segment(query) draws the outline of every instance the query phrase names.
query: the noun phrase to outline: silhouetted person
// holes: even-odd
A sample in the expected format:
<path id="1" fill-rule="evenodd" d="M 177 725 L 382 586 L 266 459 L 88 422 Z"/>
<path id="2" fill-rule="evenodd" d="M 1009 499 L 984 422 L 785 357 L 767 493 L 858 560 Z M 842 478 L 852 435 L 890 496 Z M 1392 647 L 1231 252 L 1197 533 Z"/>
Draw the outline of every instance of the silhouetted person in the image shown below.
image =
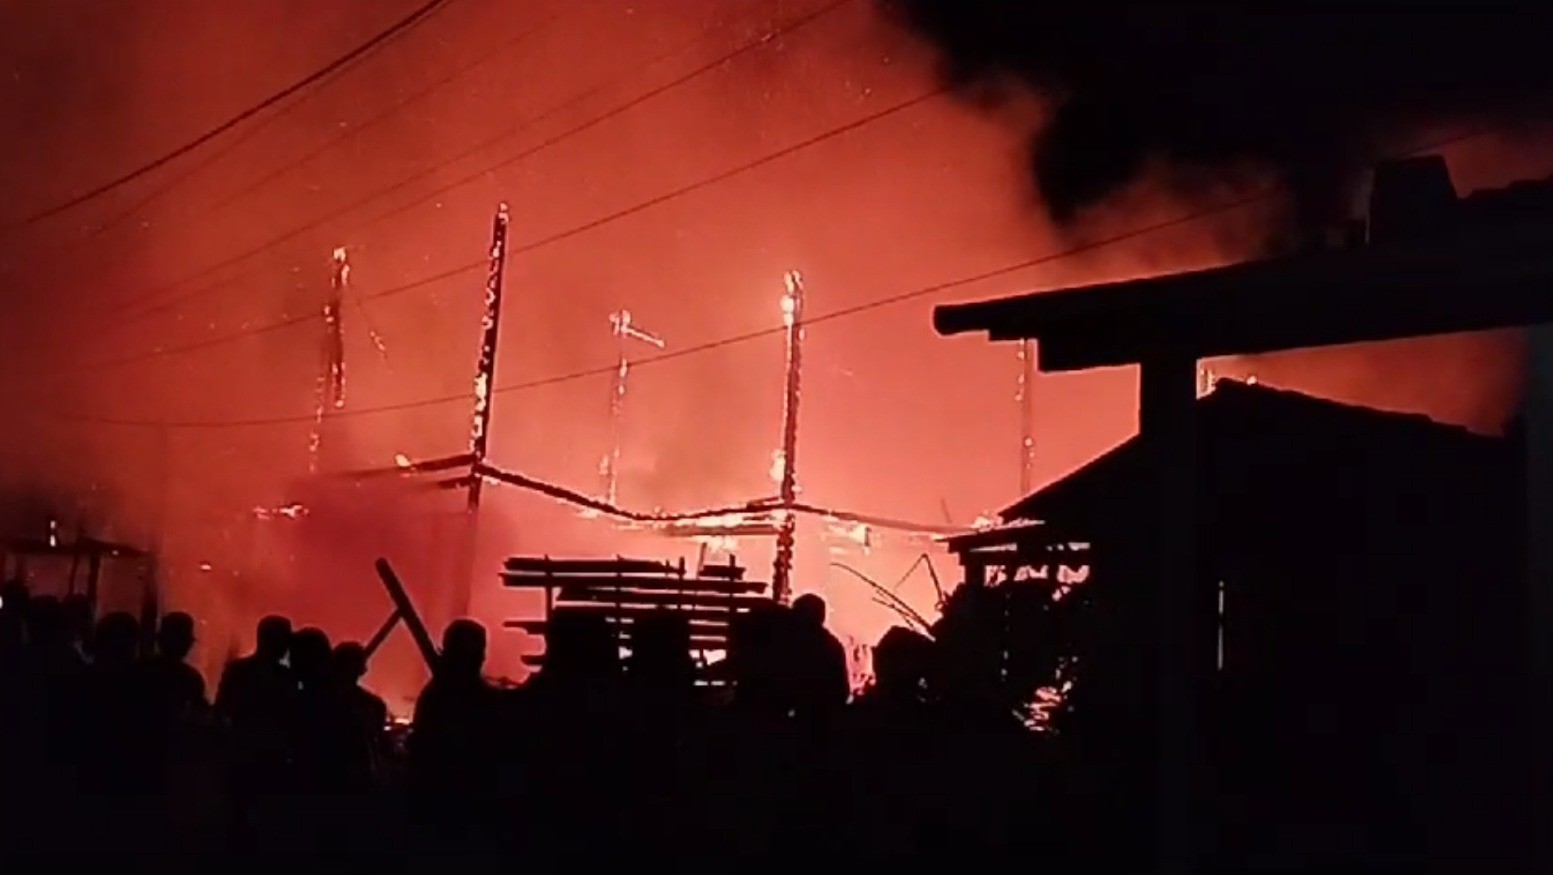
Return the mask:
<path id="1" fill-rule="evenodd" d="M 156 651 L 139 665 L 140 692 L 146 712 L 146 745 L 142 754 L 147 760 L 146 804 L 161 812 L 170 828 L 173 817 L 200 814 L 200 802 L 190 798 L 191 788 L 200 786 L 198 777 L 213 764 L 205 733 L 209 712 L 203 676 L 186 661 L 195 643 L 195 619 L 185 612 L 174 612 L 163 616 L 155 634 Z M 177 847 L 171 832 L 162 838 L 168 848 Z"/>
<path id="2" fill-rule="evenodd" d="M 707 753 L 703 739 L 704 719 L 696 685 L 696 667 L 691 655 L 691 627 L 683 612 L 664 610 L 637 619 L 630 628 L 630 654 L 625 665 L 625 695 L 620 705 L 622 716 L 634 729 L 617 734 L 613 744 L 620 757 L 618 789 L 614 793 L 621 801 L 623 840 L 646 851 L 672 850 L 675 846 L 696 840 L 688 813 L 703 789 L 697 773 Z"/>
<path id="3" fill-rule="evenodd" d="M 291 646 L 292 628 L 289 619 L 270 615 L 258 622 L 255 653 L 232 661 L 223 672 L 215 702 L 217 715 L 228 726 L 228 794 L 235 840 L 243 841 L 251 837 L 257 819 L 272 811 L 289 781 L 290 756 L 289 743 L 290 717 L 298 687 L 290 670 L 283 662 Z"/>
<path id="4" fill-rule="evenodd" d="M 804 719 L 829 719 L 847 703 L 850 687 L 845 648 L 825 627 L 827 610 L 825 602 L 818 595 L 806 594 L 793 601 L 784 640 L 788 677 L 791 684 L 791 702 L 795 715 Z"/>
<path id="5" fill-rule="evenodd" d="M 694 692 L 695 667 L 690 652 L 691 635 L 689 621 L 673 612 L 665 611 L 637 621 L 632 627 L 631 654 L 626 666 L 627 676 L 633 691 L 639 696 L 646 695 L 680 705 Z"/>
<path id="6" fill-rule="evenodd" d="M 384 700 L 363 686 L 361 682 L 367 672 L 368 664 L 364 647 L 359 642 L 344 642 L 335 646 L 331 660 L 332 672 L 352 717 L 356 729 L 370 755 L 369 769 L 372 774 L 377 773 L 386 754 L 387 742 L 388 711 Z"/>
<path id="7" fill-rule="evenodd" d="M 887 719 L 919 719 L 926 706 L 926 686 L 931 670 L 933 641 L 918 633 L 898 626 L 887 631 L 873 651 L 873 682 L 857 700 L 858 710 Z"/>
<path id="8" fill-rule="evenodd" d="M 873 652 L 873 682 L 849 707 L 839 765 L 850 777 L 847 817 L 853 837 L 868 856 L 905 858 L 924 851 L 943 818 L 937 808 L 941 763 L 953 753 L 942 749 L 948 743 L 938 730 L 926 688 L 933 661 L 933 640 L 902 627 L 891 627 L 880 640 Z M 950 804 L 964 804 L 958 798 Z"/>
<path id="9" fill-rule="evenodd" d="M 515 714 L 509 716 L 523 734 L 521 778 L 508 777 L 509 785 L 520 779 L 533 806 L 526 817 L 535 824 L 533 841 L 557 840 L 591 824 L 606 831 L 614 829 L 621 799 L 614 786 L 604 787 L 605 776 L 617 784 L 622 772 L 620 758 L 628 743 L 624 733 L 607 727 L 638 723 L 637 717 L 622 708 L 622 679 L 618 642 L 605 616 L 562 609 L 553 613 L 546 627 L 544 665 L 516 697 Z"/>
<path id="10" fill-rule="evenodd" d="M 357 796 L 369 790 L 370 756 L 366 738 L 359 733 L 352 707 L 335 673 L 329 639 L 320 628 L 304 628 L 294 634 L 289 659 L 298 688 L 291 713 L 292 777 L 288 838 L 296 850 L 343 850 L 350 824 L 363 813 Z"/>
<path id="11" fill-rule="evenodd" d="M 290 666 L 297 688 L 290 711 L 293 770 L 296 782 L 294 789 L 303 795 L 339 792 L 344 789 L 351 753 L 348 735 L 347 706 L 332 669 L 332 650 L 327 634 L 318 628 L 309 627 L 297 631 L 291 640 Z"/>
<path id="12" fill-rule="evenodd" d="M 429 831 L 431 839 L 472 841 L 483 837 L 483 815 L 489 815 L 495 787 L 491 733 L 496 712 L 494 694 L 481 675 L 486 654 L 486 631 L 475 621 L 463 619 L 451 622 L 445 631 L 435 673 L 417 699 L 410 743 L 412 788 L 416 824 Z"/>
<path id="13" fill-rule="evenodd" d="M 92 661 L 87 670 L 83 704 L 85 710 L 81 786 L 89 803 L 87 835 L 103 842 L 103 849 L 128 849 L 144 837 L 148 823 L 138 797 L 162 763 L 146 754 L 149 731 L 148 712 L 137 664 L 141 628 L 132 614 L 117 611 L 101 618 L 88 646 Z"/>
<path id="14" fill-rule="evenodd" d="M 783 625 L 786 619 L 780 605 L 758 605 L 748 612 L 738 615 L 730 622 L 729 649 L 723 674 L 733 683 L 732 708 L 737 715 L 757 719 L 784 718 L 790 710 L 784 674 L 782 636 Z"/>
<path id="15" fill-rule="evenodd" d="M 43 747 L 39 752 L 43 764 L 60 774 L 64 785 L 74 784 L 74 778 L 69 776 L 81 745 L 85 716 L 82 710 L 86 667 L 84 659 L 73 644 L 63 607 L 58 599 L 51 596 L 40 596 L 31 600 L 27 616 L 27 671 L 37 701 L 35 705 Z"/>
<path id="16" fill-rule="evenodd" d="M 175 720 L 188 720 L 197 717 L 206 705 L 205 684 L 203 676 L 186 661 L 194 646 L 196 625 L 193 617 L 186 612 L 172 612 L 162 618 L 157 631 L 155 652 L 143 667 L 147 695 L 160 712 Z"/>
<path id="17" fill-rule="evenodd" d="M 620 679 L 621 664 L 615 638 L 604 616 L 557 611 L 552 617 L 546 632 L 545 664 L 529 686 L 533 689 L 590 693 L 613 692 Z"/>

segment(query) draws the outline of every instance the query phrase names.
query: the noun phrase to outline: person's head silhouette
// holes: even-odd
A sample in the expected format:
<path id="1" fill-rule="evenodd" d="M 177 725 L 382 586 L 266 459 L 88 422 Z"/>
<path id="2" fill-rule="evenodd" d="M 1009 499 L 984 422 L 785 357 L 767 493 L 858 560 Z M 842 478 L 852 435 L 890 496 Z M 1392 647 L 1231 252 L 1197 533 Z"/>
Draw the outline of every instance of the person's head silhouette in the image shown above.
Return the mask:
<path id="1" fill-rule="evenodd" d="M 191 651 L 195 642 L 195 621 L 190 614 L 183 612 L 172 612 L 162 618 L 157 635 L 157 650 L 164 657 L 179 661 L 184 660 Z"/>
<path id="2" fill-rule="evenodd" d="M 132 664 L 135 660 L 140 637 L 140 626 L 134 616 L 126 612 L 114 612 L 105 616 L 97 625 L 92 639 L 91 650 L 92 656 L 97 664 L 111 667 Z"/>
<path id="3" fill-rule="evenodd" d="M 827 605 L 820 596 L 811 593 L 803 595 L 794 600 L 791 606 L 792 615 L 798 620 L 800 625 L 813 628 L 820 628 L 824 626 L 827 615 Z"/>
<path id="4" fill-rule="evenodd" d="M 313 627 L 307 627 L 298 631 L 292 636 L 290 652 L 291 656 L 291 666 L 302 683 L 315 683 L 325 677 L 330 667 L 331 649 L 327 634 L 320 629 Z"/>
<path id="5" fill-rule="evenodd" d="M 875 679 L 874 688 L 879 692 L 895 698 L 907 698 L 919 694 L 928 676 L 932 657 L 932 641 L 919 633 L 897 626 L 887 631 L 874 650 L 873 661 Z"/>
<path id="6" fill-rule="evenodd" d="M 277 662 L 284 658 L 291 647 L 293 634 L 291 620 L 282 616 L 272 615 L 265 617 L 259 621 L 256 632 L 256 656 L 265 661 Z"/>
<path id="7" fill-rule="evenodd" d="M 367 655 L 362 644 L 352 641 L 341 643 L 334 648 L 332 659 L 334 672 L 338 680 L 347 685 L 356 685 L 364 676 L 368 667 Z"/>
<path id="8" fill-rule="evenodd" d="M 439 663 L 439 672 L 449 677 L 479 677 L 486 655 L 487 638 L 485 628 L 476 621 L 468 619 L 458 619 L 450 623 L 444 632 Z"/>

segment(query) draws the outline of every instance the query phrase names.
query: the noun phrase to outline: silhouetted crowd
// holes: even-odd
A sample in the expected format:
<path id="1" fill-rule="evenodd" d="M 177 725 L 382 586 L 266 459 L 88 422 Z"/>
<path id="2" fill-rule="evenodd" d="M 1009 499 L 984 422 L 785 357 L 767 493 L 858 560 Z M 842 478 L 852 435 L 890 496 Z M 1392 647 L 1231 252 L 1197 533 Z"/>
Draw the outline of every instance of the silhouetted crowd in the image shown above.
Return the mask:
<path id="1" fill-rule="evenodd" d="M 635 624 L 626 656 L 604 617 L 558 614 L 547 630 L 544 666 L 518 688 L 497 687 L 485 679 L 486 632 L 475 621 L 457 620 L 446 628 L 435 672 L 419 697 L 407 739 L 393 732 L 383 701 L 360 685 L 368 663 L 363 647 L 272 616 L 259 621 L 254 652 L 227 664 L 212 700 L 199 673 L 186 663 L 197 625 L 187 613 L 168 613 L 149 636 L 133 616 L 116 612 L 95 620 L 83 600 L 35 597 L 11 583 L 0 605 L 0 749 L 7 851 L 505 853 L 534 857 L 760 857 L 841 853 L 876 857 L 1028 849 L 1036 836 L 1062 837 L 1057 806 L 1035 806 L 1053 791 L 1036 736 L 1005 708 L 980 700 L 928 638 L 897 627 L 875 649 L 873 683 L 853 698 L 843 648 L 825 627 L 825 604 L 813 595 L 739 616 L 724 660 L 708 667 L 694 661 L 689 623 L 671 612 Z"/>

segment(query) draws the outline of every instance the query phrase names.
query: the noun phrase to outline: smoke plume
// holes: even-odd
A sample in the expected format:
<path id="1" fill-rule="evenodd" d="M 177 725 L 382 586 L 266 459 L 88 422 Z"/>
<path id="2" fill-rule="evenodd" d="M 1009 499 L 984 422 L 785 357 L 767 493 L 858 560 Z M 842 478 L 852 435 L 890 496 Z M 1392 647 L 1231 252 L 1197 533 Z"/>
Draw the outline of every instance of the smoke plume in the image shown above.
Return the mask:
<path id="1" fill-rule="evenodd" d="M 1553 112 L 1553 68 L 1544 61 L 1553 21 L 1547 12 L 1452 12 L 1387 9 L 1213 11 L 1206 14 L 1144 6 L 900 0 L 892 7 L 900 19 L 941 49 L 944 76 L 963 91 L 980 93 L 1011 79 L 1055 98 L 1054 111 L 1031 142 L 1030 165 L 1044 205 L 1056 221 L 1067 222 L 1137 180 L 1156 160 L 1170 168 L 1157 183 L 1190 185 L 1197 172 L 1255 165 L 1274 173 L 1287 188 L 1301 224 L 1329 221 L 1343 212 L 1349 185 L 1375 158 L 1398 149 L 1421 130 L 1443 124 L 1516 126 L 1546 121 Z"/>

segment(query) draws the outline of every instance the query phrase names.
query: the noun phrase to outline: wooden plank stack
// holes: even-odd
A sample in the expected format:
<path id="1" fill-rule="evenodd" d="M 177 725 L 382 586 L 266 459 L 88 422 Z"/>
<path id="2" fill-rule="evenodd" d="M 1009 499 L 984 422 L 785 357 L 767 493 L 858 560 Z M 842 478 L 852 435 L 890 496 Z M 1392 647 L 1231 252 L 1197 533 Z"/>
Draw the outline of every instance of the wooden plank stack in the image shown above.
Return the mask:
<path id="1" fill-rule="evenodd" d="M 623 650 L 629 650 L 632 630 L 636 623 L 667 611 L 689 621 L 692 651 L 702 653 L 726 650 L 730 625 L 737 616 L 770 602 L 767 583 L 744 580 L 745 569 L 733 563 L 703 567 L 692 576 L 682 562 L 674 564 L 653 560 L 625 559 L 554 559 L 547 557 L 509 557 L 501 575 L 506 587 L 543 590 L 546 610 L 540 619 L 507 620 L 503 627 L 543 635 L 554 617 L 567 614 L 590 614 L 605 617 Z M 543 657 L 527 657 L 525 663 L 542 665 Z"/>

